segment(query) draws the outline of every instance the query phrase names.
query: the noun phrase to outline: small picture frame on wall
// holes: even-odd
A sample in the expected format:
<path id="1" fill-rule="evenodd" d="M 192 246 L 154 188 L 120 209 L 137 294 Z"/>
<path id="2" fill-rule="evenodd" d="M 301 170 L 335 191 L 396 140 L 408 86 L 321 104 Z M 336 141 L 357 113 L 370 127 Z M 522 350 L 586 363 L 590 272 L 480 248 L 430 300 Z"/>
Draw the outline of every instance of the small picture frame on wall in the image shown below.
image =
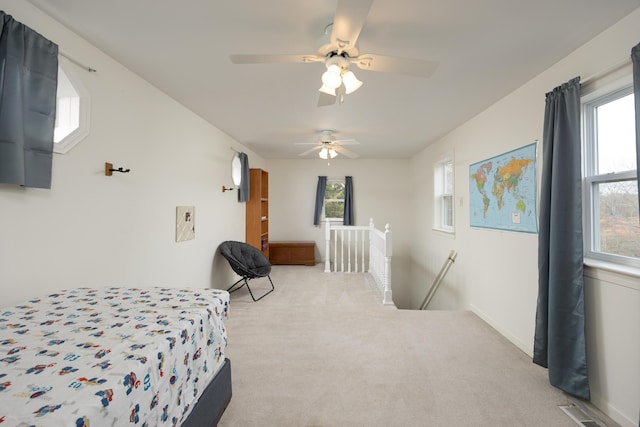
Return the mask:
<path id="1" fill-rule="evenodd" d="M 177 206 L 176 211 L 176 242 L 181 242 L 195 239 L 195 206 Z"/>

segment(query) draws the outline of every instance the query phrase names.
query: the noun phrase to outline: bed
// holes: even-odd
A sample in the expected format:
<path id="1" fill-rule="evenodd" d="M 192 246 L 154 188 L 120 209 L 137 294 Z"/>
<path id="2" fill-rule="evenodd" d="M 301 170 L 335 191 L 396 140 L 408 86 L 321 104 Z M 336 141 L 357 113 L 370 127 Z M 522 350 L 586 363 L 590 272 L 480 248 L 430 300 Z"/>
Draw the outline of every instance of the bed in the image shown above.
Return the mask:
<path id="1" fill-rule="evenodd" d="M 20 304 L 0 309 L 0 425 L 67 426 L 199 426 L 216 425 L 231 397 L 231 365 L 225 354 L 227 340 L 225 324 L 228 315 L 229 295 L 226 291 L 207 289 L 143 288 L 83 288 L 61 291 Z"/>

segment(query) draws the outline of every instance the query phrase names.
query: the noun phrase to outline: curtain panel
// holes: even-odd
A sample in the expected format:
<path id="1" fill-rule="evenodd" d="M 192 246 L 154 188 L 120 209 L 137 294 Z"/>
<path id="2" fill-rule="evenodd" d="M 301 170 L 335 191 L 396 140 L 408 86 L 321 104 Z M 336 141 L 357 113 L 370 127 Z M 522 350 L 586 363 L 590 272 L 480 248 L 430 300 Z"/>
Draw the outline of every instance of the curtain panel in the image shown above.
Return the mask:
<path id="1" fill-rule="evenodd" d="M 640 207 L 640 43 L 632 48 L 631 55 L 633 70 L 633 87 L 634 91 L 635 113 L 636 146 L 636 163 L 638 192 L 639 198 L 638 202 Z"/>
<path id="2" fill-rule="evenodd" d="M 354 225 L 354 217 L 353 194 L 353 180 L 351 176 L 345 176 L 345 193 L 344 208 L 343 225 Z"/>
<path id="3" fill-rule="evenodd" d="M 314 226 L 320 226 L 320 220 L 322 212 L 322 206 L 323 208 L 326 187 L 327 177 L 325 176 L 319 176 L 317 184 L 315 205 L 314 216 Z"/>
<path id="4" fill-rule="evenodd" d="M 539 286 L 535 329 L 533 362 L 548 369 L 549 380 L 553 386 L 586 400 L 590 399 L 586 354 L 584 306 L 581 165 L 580 101 L 580 89 L 579 76 L 546 94 L 543 137 L 543 166 L 541 182 L 540 221 L 538 256 Z"/>
<path id="5" fill-rule="evenodd" d="M 12 16 L 0 11 L 0 182 L 36 188 L 51 188 L 53 137 L 55 124 L 56 96 L 58 77 L 58 46 L 28 27 L 14 20 Z"/>

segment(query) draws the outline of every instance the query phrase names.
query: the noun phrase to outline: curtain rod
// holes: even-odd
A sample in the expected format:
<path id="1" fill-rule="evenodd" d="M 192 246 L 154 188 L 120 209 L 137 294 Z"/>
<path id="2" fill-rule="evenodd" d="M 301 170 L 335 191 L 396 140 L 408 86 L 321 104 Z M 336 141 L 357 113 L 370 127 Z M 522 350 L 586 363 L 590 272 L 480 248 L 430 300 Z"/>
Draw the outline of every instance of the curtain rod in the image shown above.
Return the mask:
<path id="1" fill-rule="evenodd" d="M 63 51 L 59 50 L 58 55 L 62 56 L 71 62 L 79 66 L 84 69 L 90 73 L 95 72 L 97 72 L 97 70 L 82 63 L 71 57 Z"/>
<path id="2" fill-rule="evenodd" d="M 631 57 L 629 56 L 623 60 L 607 68 L 589 76 L 581 81 L 581 85 L 586 85 L 591 83 L 594 81 L 606 76 L 623 68 L 631 64 Z"/>

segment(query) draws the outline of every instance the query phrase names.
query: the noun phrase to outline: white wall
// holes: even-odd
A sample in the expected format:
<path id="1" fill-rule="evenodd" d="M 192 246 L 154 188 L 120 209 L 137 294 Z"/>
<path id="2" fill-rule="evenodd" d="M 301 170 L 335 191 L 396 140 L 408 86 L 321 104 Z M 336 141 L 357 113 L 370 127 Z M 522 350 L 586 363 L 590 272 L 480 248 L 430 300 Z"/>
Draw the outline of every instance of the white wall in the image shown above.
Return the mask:
<path id="1" fill-rule="evenodd" d="M 590 384 L 597 392 L 592 394 L 592 401 L 607 413 L 615 414 L 614 418 L 626 426 L 639 426 L 640 409 L 640 277 L 633 278 L 598 269 L 587 268 L 585 272 L 585 309 L 589 319 L 586 326 L 587 332 L 587 348 Z"/>
<path id="2" fill-rule="evenodd" d="M 75 70 L 91 97 L 91 132 L 87 138 L 65 155 L 54 154 L 52 190 L 28 189 L 0 183 L 0 264 L 2 304 L 10 304 L 41 293 L 77 286 L 101 286 L 105 285 L 227 287 L 233 277 L 226 263 L 215 256 L 218 244 L 225 239 L 244 240 L 244 204 L 238 203 L 236 192 L 221 193 L 221 186 L 231 184 L 230 164 L 233 153 L 230 147 L 249 152 L 252 164 L 260 165 L 261 159 L 108 57 L 79 38 L 26 2 L 0 0 L 0 8 L 55 42 L 69 55 L 97 69 L 98 73 L 89 73 L 79 68 Z M 195 205 L 196 239 L 187 242 L 175 243 L 175 210 L 178 205 Z M 130 173 L 105 177 L 104 162 L 131 169 Z"/>
<path id="3" fill-rule="evenodd" d="M 322 230 L 311 226 L 316 176 L 354 176 L 356 222 L 363 225 L 372 215 L 379 228 L 390 222 L 394 234 L 393 289 L 395 303 L 401 307 L 418 306 L 450 250 L 456 249 L 459 255 L 432 303 L 431 309 L 472 309 L 521 348 L 531 355 L 537 292 L 537 239 L 534 235 L 470 229 L 468 220 L 469 164 L 541 139 L 545 92 L 577 75 L 589 76 L 621 61 L 639 40 L 640 11 L 633 14 L 545 72 L 410 160 L 334 160 L 329 167 L 320 160 L 264 160 L 193 114 L 24 1 L 0 0 L 1 9 L 58 43 L 66 53 L 99 70 L 95 75 L 76 70 L 92 99 L 91 135 L 66 155 L 54 155 L 52 190 L 25 189 L 0 184 L 0 286 L 3 306 L 43 293 L 76 286 L 141 285 L 226 287 L 233 274 L 215 251 L 223 239 L 244 239 L 244 205 L 236 202 L 236 192 L 221 193 L 221 185 L 230 185 L 230 146 L 249 153 L 251 167 L 262 167 L 270 172 L 271 240 L 323 240 Z M 585 281 L 589 362 L 593 402 L 624 426 L 638 426 L 640 394 L 640 335 L 638 278 L 594 274 Z M 450 151 L 455 154 L 456 234 L 452 236 L 432 231 L 433 163 Z M 196 206 L 196 240 L 176 244 L 174 240 L 176 205 Z M 130 174 L 104 177 L 104 162 L 132 169 Z"/>
<path id="4" fill-rule="evenodd" d="M 447 279 L 429 308 L 460 308 L 473 310 L 528 354 L 532 354 L 537 294 L 537 235 L 474 229 L 469 228 L 469 165 L 476 162 L 542 139 L 545 93 L 576 76 L 589 77 L 629 58 L 631 47 L 640 42 L 640 11 L 636 11 L 528 83 L 441 139 L 412 159 L 412 182 L 422 196 L 413 200 L 415 236 L 412 262 L 413 304 L 417 305 L 426 291 L 425 279 L 435 275 L 450 249 L 458 250 L 458 258 Z M 585 279 L 588 355 L 593 402 L 616 421 L 625 426 L 637 426 L 639 422 L 640 396 L 640 293 L 639 278 L 610 274 L 604 280 L 600 277 Z M 433 186 L 433 164 L 442 153 L 455 152 L 456 232 L 455 239 L 431 230 Z M 542 168 L 540 154 L 538 168 Z"/>
<path id="5" fill-rule="evenodd" d="M 409 203 L 413 195 L 409 182 L 409 160 L 393 159 L 384 160 L 346 159 L 338 157 L 329 163 L 318 158 L 301 160 L 281 160 L 267 159 L 267 166 L 269 177 L 270 241 L 316 240 L 316 257 L 318 261 L 324 260 L 324 227 L 313 227 L 313 218 L 317 180 L 320 175 L 339 178 L 349 175 L 353 176 L 355 219 L 356 225 L 368 225 L 371 216 L 377 228 L 381 230 L 389 223 L 393 234 L 392 290 L 394 303 L 400 308 L 410 308 L 409 262 L 411 237 Z"/>

